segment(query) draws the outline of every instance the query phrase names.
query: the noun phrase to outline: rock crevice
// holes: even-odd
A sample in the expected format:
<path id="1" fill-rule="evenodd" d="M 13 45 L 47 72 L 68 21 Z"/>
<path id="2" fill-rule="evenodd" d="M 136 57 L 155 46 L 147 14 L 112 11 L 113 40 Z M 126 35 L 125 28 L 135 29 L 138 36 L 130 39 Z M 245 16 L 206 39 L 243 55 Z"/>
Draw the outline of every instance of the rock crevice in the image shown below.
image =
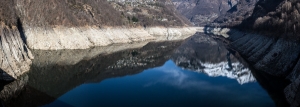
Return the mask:
<path id="1" fill-rule="evenodd" d="M 17 28 L 17 26 L 14 26 L 10 27 L 6 25 L 3 23 L 1 23 L 0 28 L 0 38 L 1 42 L 0 47 L 0 53 L 1 61 L 0 68 L 5 71 L 1 76 L 2 76 L 6 77 L 2 79 L 7 80 L 12 80 L 23 74 L 25 72 L 29 70 L 30 69 L 31 59 L 33 59 L 33 56 L 30 51 L 27 47 L 26 44 L 24 44 Z"/>

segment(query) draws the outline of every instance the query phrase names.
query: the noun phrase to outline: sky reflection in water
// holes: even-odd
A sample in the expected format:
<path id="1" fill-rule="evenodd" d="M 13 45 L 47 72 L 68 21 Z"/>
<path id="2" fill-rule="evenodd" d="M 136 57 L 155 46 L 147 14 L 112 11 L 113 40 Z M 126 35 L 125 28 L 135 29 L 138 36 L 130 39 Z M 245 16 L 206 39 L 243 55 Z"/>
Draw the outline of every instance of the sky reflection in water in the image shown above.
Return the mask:
<path id="1" fill-rule="evenodd" d="M 184 70 L 176 66 L 173 61 L 169 60 L 163 66 L 146 70 L 139 74 L 116 78 L 107 79 L 97 83 L 89 83 L 81 85 L 66 93 L 50 104 L 44 106 L 76 106 L 80 107 L 95 106 L 116 106 L 120 107 L 129 106 L 144 106 L 154 107 L 161 106 L 172 106 L 181 107 L 186 106 L 190 107 L 195 106 L 195 107 L 204 106 L 202 107 L 211 106 L 222 106 L 241 107 L 239 106 L 248 107 L 275 106 L 274 103 L 267 93 L 260 87 L 258 83 L 248 83 L 241 85 L 234 79 L 229 79 L 225 77 L 210 77 L 205 74 L 193 72 L 193 71 Z"/>

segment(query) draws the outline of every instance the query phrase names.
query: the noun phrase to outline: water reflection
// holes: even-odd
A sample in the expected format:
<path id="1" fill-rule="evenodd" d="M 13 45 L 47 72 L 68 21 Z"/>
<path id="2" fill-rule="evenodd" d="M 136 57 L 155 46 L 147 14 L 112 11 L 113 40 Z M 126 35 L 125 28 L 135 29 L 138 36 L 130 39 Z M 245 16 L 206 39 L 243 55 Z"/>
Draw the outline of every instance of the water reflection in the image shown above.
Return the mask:
<path id="1" fill-rule="evenodd" d="M 215 77 L 222 76 L 237 80 L 239 84 L 243 84 L 251 82 L 255 82 L 255 79 L 250 70 L 236 59 L 223 45 L 207 35 L 199 34 L 194 36 L 188 40 L 177 49 L 173 55 L 172 59 L 176 62 L 177 65 L 183 68 L 187 69 L 201 73 L 204 73 L 212 77 Z"/>
<path id="2" fill-rule="evenodd" d="M 209 35 L 224 42 L 226 47 L 244 64 L 248 65 L 252 70 L 252 74 L 256 77 L 259 84 L 267 91 L 278 107 L 287 107 L 289 106 L 294 107 L 298 107 L 300 103 L 299 91 L 300 79 L 298 74 L 299 70 L 296 70 L 299 68 L 296 63 L 298 58 L 299 48 L 299 42 L 295 41 L 286 41 L 286 39 L 282 38 L 273 37 L 254 34 L 250 34 L 240 31 L 232 30 L 227 34 L 231 35 L 227 38 L 223 38 L 218 35 Z"/>
<path id="3" fill-rule="evenodd" d="M 173 86 L 180 89 L 185 89 L 189 90 L 191 89 L 195 90 L 212 91 L 212 90 L 217 91 L 225 91 L 226 89 L 225 87 L 216 85 L 212 85 L 210 82 L 206 81 L 198 81 L 196 77 L 189 74 L 190 73 L 182 72 L 184 70 L 177 67 L 176 66 L 173 61 L 169 60 L 161 67 L 156 68 L 154 69 L 160 71 L 165 74 L 160 78 L 155 81 L 150 82 L 145 85 L 147 87 L 149 87 L 159 83 L 161 83 Z"/>
<path id="4" fill-rule="evenodd" d="M 251 83 L 240 85 L 234 80 L 223 77 L 210 78 L 206 75 L 181 69 L 180 67 L 177 67 L 173 61 L 169 60 L 163 66 L 154 68 L 148 69 L 139 74 L 116 78 L 107 79 L 98 83 L 88 84 L 84 84 L 64 94 L 55 101 L 47 106 L 60 106 L 59 102 L 64 102 L 73 106 L 127 106 L 125 107 L 136 106 L 150 107 L 157 106 L 161 107 L 170 106 L 187 106 L 191 107 L 206 106 L 234 106 L 238 107 L 243 106 L 247 107 L 260 106 L 274 106 L 272 101 L 262 88 L 256 83 Z"/>
<path id="5" fill-rule="evenodd" d="M 78 63 L 74 65 L 65 65 L 61 66 L 61 64 L 56 62 L 49 64 L 45 66 L 36 66 L 36 64 L 46 63 L 39 60 L 33 61 L 33 65 L 31 70 L 28 75 L 30 76 L 29 81 L 29 85 L 50 95 L 54 97 L 58 97 L 75 87 L 81 84 L 88 83 L 98 82 L 108 78 L 136 74 L 141 72 L 145 69 L 161 65 L 166 61 L 174 49 L 180 45 L 182 41 L 176 42 L 170 42 L 154 43 L 150 43 L 140 48 L 116 52 L 112 54 L 106 54 L 97 56 L 89 60 L 83 60 Z M 163 49 L 161 48 L 155 48 L 158 46 L 163 46 L 168 47 Z M 34 51 L 34 53 L 43 53 L 39 52 Z M 142 62 L 142 65 L 138 64 Z M 58 85 L 61 88 L 57 88 Z M 43 52 L 44 53 L 50 53 L 48 52 Z"/>
<path id="6" fill-rule="evenodd" d="M 230 55 L 224 46 L 206 35 L 200 33 L 184 41 L 179 41 L 152 43 L 143 43 L 106 47 L 100 47 L 87 50 L 76 50 L 46 51 L 36 50 L 32 52 L 35 54 L 35 59 L 26 79 L 18 81 L 24 84 L 18 87 L 16 84 L 22 84 L 14 82 L 11 89 L 18 90 L 18 92 L 13 94 L 1 93 L 0 98 L 5 99 L 1 95 L 10 98 L 4 101 L 7 106 L 104 106 L 176 106 L 258 106 L 274 106 L 273 102 L 268 95 L 260 86 L 248 68 L 237 60 L 233 55 Z M 272 98 L 275 102 L 278 97 Z"/>
<path id="7" fill-rule="evenodd" d="M 39 102 L 50 102 L 61 96 L 76 87 L 82 84 L 89 83 L 97 83 L 108 78 L 121 77 L 121 76 L 132 75 L 142 72 L 145 69 L 154 67 L 159 66 L 169 59 L 174 49 L 179 46 L 184 41 L 175 41 L 171 42 L 167 42 L 151 43 L 140 45 L 140 43 L 136 44 L 129 44 L 129 46 L 121 46 L 128 50 L 118 51 L 123 49 L 119 47 L 118 48 L 106 47 L 98 47 L 98 49 L 82 50 L 72 50 L 50 51 L 34 50 L 33 52 L 35 56 L 36 56 L 30 71 L 26 74 L 29 78 L 25 81 L 21 79 L 19 82 L 26 86 L 16 86 L 11 89 L 20 91 L 19 93 L 9 94 L 5 93 L 2 95 L 12 97 L 12 98 L 4 102 L 9 106 L 14 106 L 18 102 L 19 106 L 22 104 L 27 105 L 21 102 L 29 102 L 35 99 L 33 106 L 39 106 L 44 105 Z M 42 97 L 41 99 L 39 95 L 32 95 L 32 93 L 39 93 Z M 10 83 L 13 85 L 18 85 L 18 83 Z M 136 47 L 133 49 L 127 49 L 129 48 Z M 39 101 L 47 99 L 47 101 Z M 158 47 L 164 47 L 162 48 L 156 48 Z M 29 99 L 22 99 L 27 98 Z"/>

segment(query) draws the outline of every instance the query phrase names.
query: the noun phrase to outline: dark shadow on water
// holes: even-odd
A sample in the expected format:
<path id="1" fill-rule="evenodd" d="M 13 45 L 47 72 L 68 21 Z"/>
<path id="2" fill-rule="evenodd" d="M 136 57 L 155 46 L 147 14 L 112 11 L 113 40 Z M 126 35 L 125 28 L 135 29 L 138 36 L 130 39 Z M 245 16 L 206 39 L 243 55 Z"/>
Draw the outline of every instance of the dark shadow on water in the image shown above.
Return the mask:
<path id="1" fill-rule="evenodd" d="M 215 66 L 221 68 L 225 66 L 229 66 L 229 69 L 223 69 L 229 71 L 244 71 L 240 74 L 236 72 L 238 78 L 247 75 L 250 77 L 254 75 L 259 84 L 266 90 L 277 106 L 288 106 L 283 90 L 289 83 L 289 81 L 269 75 L 265 73 L 254 70 L 238 53 L 228 48 L 224 44 L 220 45 L 220 42 L 208 37 L 201 33 L 196 37 L 189 38 L 182 44 L 183 41 L 181 41 L 150 43 L 142 47 L 109 53 L 104 53 L 98 54 L 91 58 L 87 57 L 81 57 L 75 53 L 92 53 L 95 51 L 85 50 L 73 50 L 51 51 L 33 50 L 33 53 L 36 58 L 33 61 L 30 71 L 19 79 L 9 83 L 0 83 L 2 90 L 0 94 L 0 97 L 6 106 L 16 107 L 29 106 L 73 106 L 57 99 L 74 88 L 84 84 L 95 83 L 99 83 L 104 80 L 131 75 L 139 74 L 145 70 L 163 65 L 168 60 L 172 59 L 179 67 L 199 72 L 204 69 L 209 67 L 206 63 L 218 64 L 222 62 L 223 66 Z M 244 72 L 247 66 L 251 70 L 252 74 L 246 73 L 250 70 Z M 255 82 L 251 78 L 248 82 Z M 55 104 L 49 105 L 47 104 L 54 102 L 55 100 Z M 57 56 L 52 59 L 51 56 Z M 239 65 L 240 62 L 244 65 Z"/>
<path id="2" fill-rule="evenodd" d="M 256 70 L 239 55 L 239 53 L 233 50 L 229 47 L 226 41 L 222 41 L 222 39 L 220 38 L 212 38 L 214 39 L 202 38 L 206 36 L 208 36 L 200 33 L 201 37 L 193 38 L 194 39 L 199 39 L 197 40 L 190 40 L 190 43 L 186 44 L 182 44 L 184 45 L 181 51 L 177 52 L 181 54 L 175 54 L 175 58 L 171 58 L 181 67 L 186 68 L 184 69 L 199 70 L 200 68 L 200 71 L 206 68 L 203 64 L 201 64 L 191 63 L 195 60 L 200 60 L 197 62 L 207 62 L 211 63 L 211 62 L 215 63 L 227 61 L 228 67 L 227 71 L 228 70 L 232 69 L 232 63 L 237 61 L 241 63 L 246 67 L 250 69 L 251 73 L 256 79 L 256 80 L 268 93 L 276 105 L 276 106 L 281 107 L 288 107 L 289 103 L 287 102 L 284 90 L 288 84 L 291 84 L 288 80 L 270 75 L 261 71 Z M 221 48 L 217 48 L 217 44 L 221 44 Z M 209 58 L 211 54 L 215 54 L 213 58 Z M 232 54 L 236 58 L 231 58 Z M 182 61 L 183 58 L 188 61 Z M 203 46 L 205 47 L 201 47 L 201 45 Z"/>
<path id="3" fill-rule="evenodd" d="M 88 83 L 97 83 L 106 79 L 120 77 L 128 75 L 132 75 L 140 73 L 144 70 L 150 68 L 163 65 L 170 57 L 173 52 L 183 41 L 173 41 L 171 42 L 162 42 L 150 43 L 140 48 L 130 49 L 116 52 L 108 54 L 104 53 L 97 55 L 92 58 L 87 58 L 77 59 L 72 54 L 84 51 L 86 51 L 82 53 L 90 53 L 90 50 L 73 50 L 51 51 L 34 50 L 32 51 L 35 57 L 32 64 L 31 69 L 24 77 L 9 84 L 4 86 L 8 89 L 12 89 L 17 90 L 9 94 L 1 93 L 0 95 L 7 97 L 4 101 L 7 106 L 12 107 L 33 106 L 31 107 L 45 105 L 45 106 L 59 97 L 64 94 L 80 85 Z M 50 56 L 57 56 L 57 58 L 65 59 L 63 63 L 59 61 L 55 62 L 55 57 L 52 61 Z M 55 106 L 71 106 L 62 102 L 58 103 L 56 102 Z M 0 92 L 6 92 L 5 89 Z"/>
<path id="4" fill-rule="evenodd" d="M 229 43 L 228 40 L 220 38 L 216 38 L 216 40 L 221 42 L 225 44 L 224 45 L 232 55 L 234 55 L 236 59 L 237 59 L 251 70 L 251 72 L 256 79 L 259 84 L 267 91 L 269 95 L 272 99 L 276 105 L 278 107 L 289 107 L 290 105 L 288 102 L 284 91 L 289 84 L 291 84 L 291 82 L 289 80 L 282 77 L 274 76 L 267 73 L 265 72 L 267 71 L 260 71 L 254 68 L 253 65 L 243 58 L 246 56 L 240 54 L 239 52 L 235 51 L 236 49 L 230 45 L 230 41 Z M 239 38 L 237 37 L 231 37 L 228 39 L 233 39 L 235 40 Z M 212 35 L 215 36 L 217 35 Z M 242 51 L 241 49 L 240 51 Z M 273 70 L 272 72 L 274 72 Z"/>
<path id="5" fill-rule="evenodd" d="M 251 69 L 251 72 L 255 77 L 257 81 L 268 93 L 271 98 L 272 98 L 275 103 L 277 107 L 289 107 L 290 105 L 287 101 L 284 91 L 284 90 L 291 82 L 288 80 L 287 79 L 274 76 L 271 75 L 262 71 L 259 71 L 253 68 L 251 64 L 250 66 L 249 63 L 242 58 L 238 53 L 231 50 L 231 51 L 235 53 L 235 57 L 240 60 L 243 64 L 248 66 L 249 69 Z"/>
<path id="6" fill-rule="evenodd" d="M 235 57 L 240 60 L 243 64 L 248 66 L 251 70 L 251 72 L 255 77 L 258 83 L 267 91 L 269 95 L 273 100 L 275 103 L 277 107 L 289 107 L 290 105 L 287 101 L 284 91 L 284 90 L 291 82 L 288 80 L 284 78 L 273 76 L 269 74 L 262 71 L 259 71 L 255 69 L 240 56 L 239 53 L 232 50 L 230 50 L 230 51 L 235 53 Z"/>
<path id="7" fill-rule="evenodd" d="M 267 91 L 270 96 L 274 101 L 275 102 L 277 107 L 288 107 L 290 106 L 288 102 L 287 101 L 286 97 L 284 93 L 284 90 L 289 83 L 290 85 L 290 81 L 287 80 L 282 78 L 275 77 L 266 73 L 259 71 L 252 70 L 252 73 L 256 78 L 259 84 Z"/>

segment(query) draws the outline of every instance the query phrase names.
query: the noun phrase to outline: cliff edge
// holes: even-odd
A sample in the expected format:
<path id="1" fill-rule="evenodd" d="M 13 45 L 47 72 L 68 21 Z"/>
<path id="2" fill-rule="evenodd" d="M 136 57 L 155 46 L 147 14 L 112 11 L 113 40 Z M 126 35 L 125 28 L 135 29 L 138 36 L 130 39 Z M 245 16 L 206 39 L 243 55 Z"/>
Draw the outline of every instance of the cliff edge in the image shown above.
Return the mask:
<path id="1" fill-rule="evenodd" d="M 299 10 L 300 12 L 300 1 L 294 0 L 240 0 L 236 7 L 236 8 L 231 9 L 235 11 L 230 11 L 225 15 L 220 17 L 212 24 L 207 26 L 218 27 L 228 27 L 236 30 L 227 30 L 226 35 L 222 40 L 226 41 L 228 48 L 233 51 L 236 52 L 236 56 L 240 56 L 248 62 L 252 67 L 261 72 L 264 72 L 268 74 L 276 77 L 281 78 L 281 81 L 289 81 L 288 85 L 284 87 L 284 94 L 290 106 L 294 107 L 298 107 L 300 103 L 299 90 L 300 72 L 299 74 L 300 66 L 300 47 L 299 34 L 300 26 L 298 22 L 300 19 Z"/>
<path id="2" fill-rule="evenodd" d="M 0 57 L 3 57 L 0 61 L 1 77 L 4 80 L 13 80 L 25 72 L 29 70 L 33 56 L 30 51 L 30 49 L 48 50 L 69 49 L 84 49 L 97 46 L 105 46 L 118 43 L 130 43 L 140 41 L 148 41 L 181 40 L 193 35 L 196 31 L 196 29 L 189 27 L 190 23 L 175 11 L 173 3 L 169 0 L 86 0 L 14 0 L 8 1 L 0 1 Z"/>

